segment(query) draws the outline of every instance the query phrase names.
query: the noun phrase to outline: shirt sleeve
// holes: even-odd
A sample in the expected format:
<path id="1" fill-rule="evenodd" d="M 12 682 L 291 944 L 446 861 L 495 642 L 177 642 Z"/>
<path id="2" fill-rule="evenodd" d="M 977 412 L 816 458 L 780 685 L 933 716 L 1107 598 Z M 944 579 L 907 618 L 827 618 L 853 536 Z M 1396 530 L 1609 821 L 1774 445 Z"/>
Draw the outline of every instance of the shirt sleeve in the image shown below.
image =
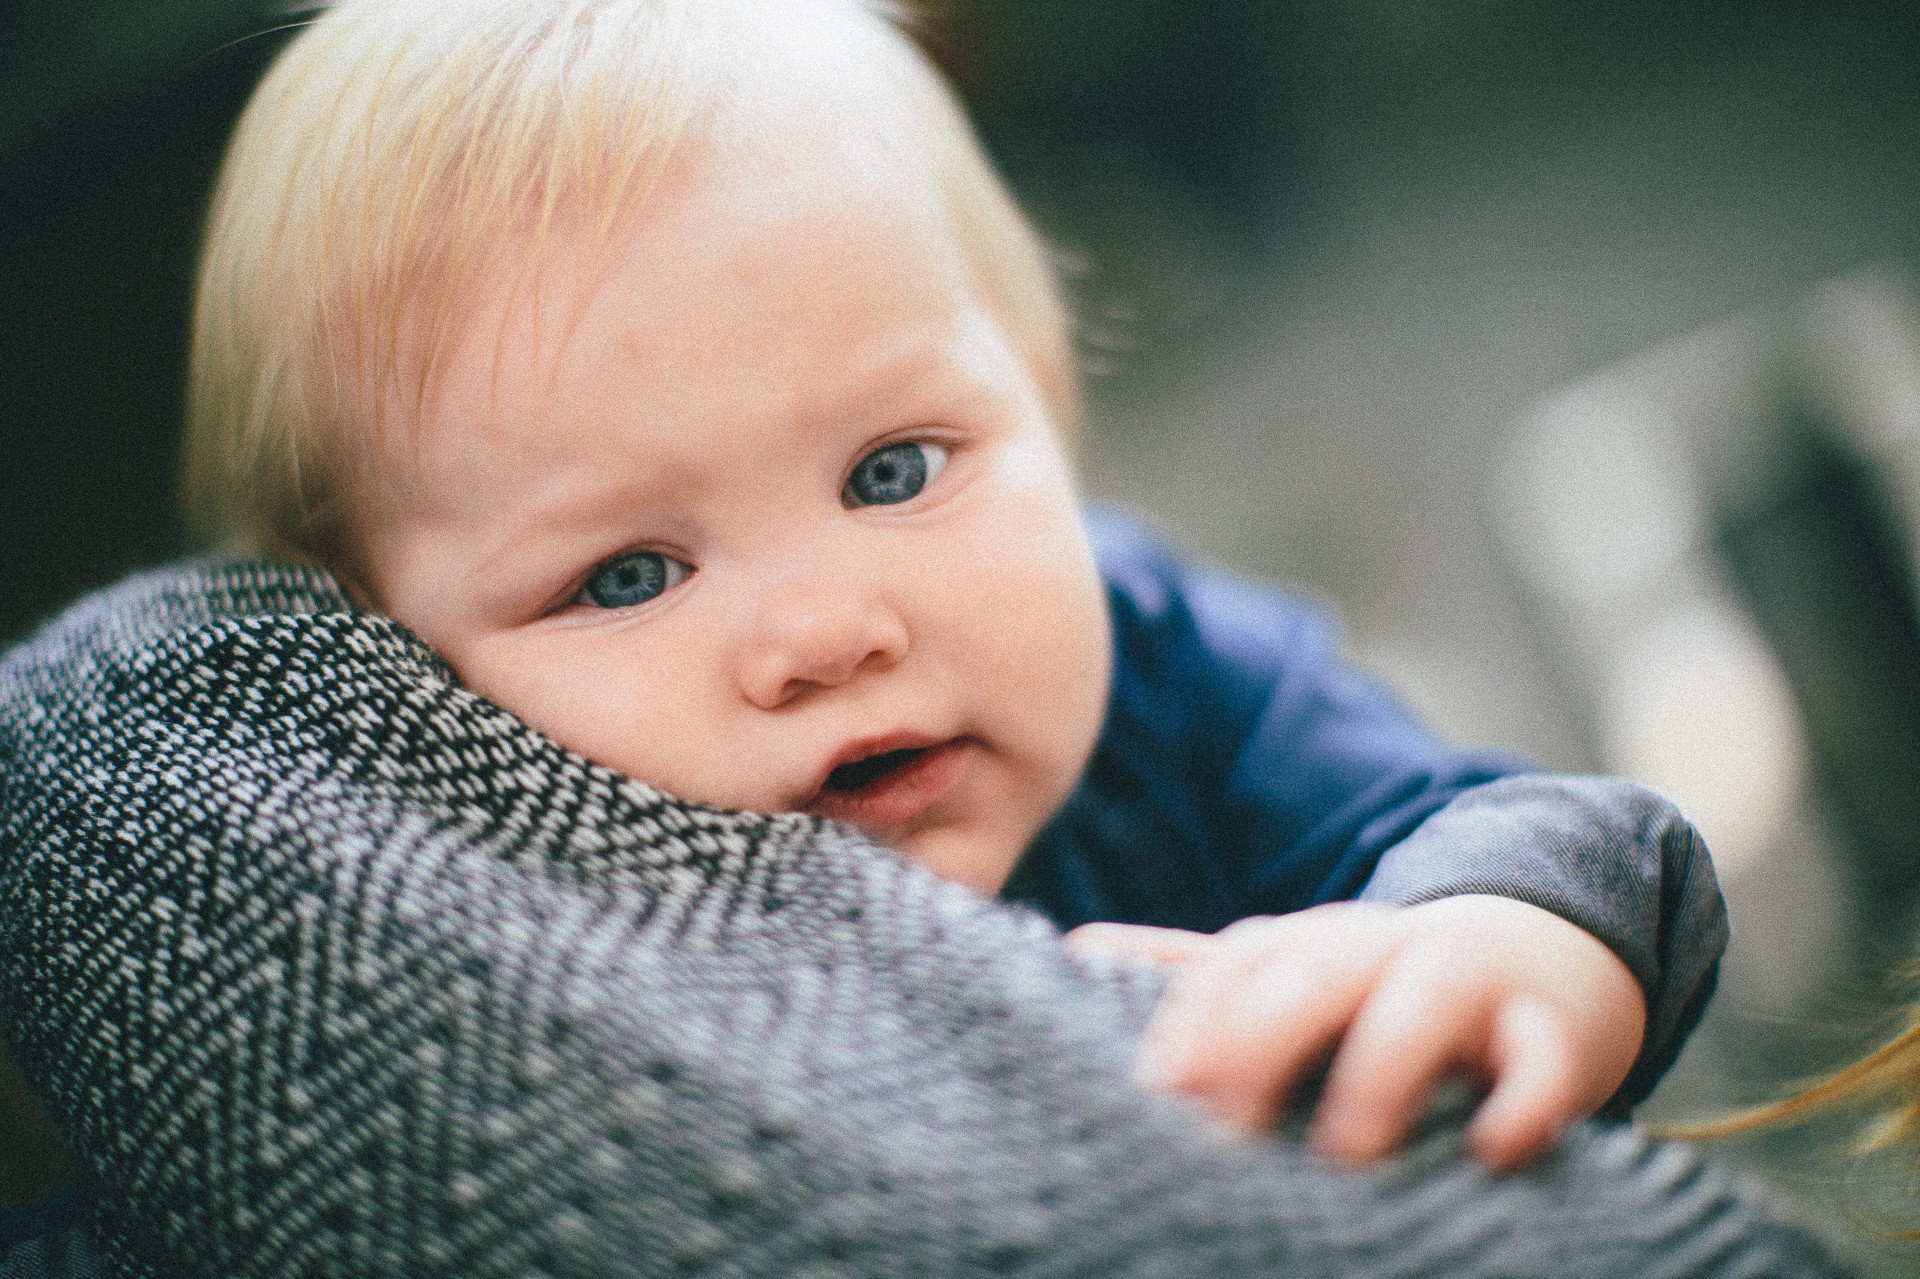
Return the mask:
<path id="1" fill-rule="evenodd" d="M 1726 910 L 1706 847 L 1696 831 L 1665 798 L 1625 780 L 1595 777 L 1519 776 L 1491 783 L 1455 799 L 1383 856 L 1362 898 L 1410 904 L 1459 893 L 1488 893 L 1523 900 L 1569 920 L 1606 943 L 1636 976 L 1647 999 L 1647 1028 L 1639 1057 L 1608 1108 L 1617 1112 L 1643 1101 L 1673 1062 L 1710 1000 L 1729 933 Z"/>

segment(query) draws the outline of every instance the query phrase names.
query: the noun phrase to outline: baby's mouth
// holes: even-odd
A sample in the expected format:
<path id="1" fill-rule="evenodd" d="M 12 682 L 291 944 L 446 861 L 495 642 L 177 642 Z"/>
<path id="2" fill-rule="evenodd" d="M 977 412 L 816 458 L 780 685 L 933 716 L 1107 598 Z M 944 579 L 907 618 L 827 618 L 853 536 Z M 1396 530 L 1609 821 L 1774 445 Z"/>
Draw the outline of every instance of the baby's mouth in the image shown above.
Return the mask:
<path id="1" fill-rule="evenodd" d="M 833 767 L 804 807 L 808 813 L 860 826 L 876 834 L 896 834 L 945 798 L 961 778 L 970 757 L 971 738 L 956 738 L 943 741 L 878 750 Z"/>
<path id="2" fill-rule="evenodd" d="M 930 748 L 923 747 L 888 751 L 841 765 L 830 772 L 822 788 L 823 792 L 849 793 L 857 791 L 924 756 Z"/>

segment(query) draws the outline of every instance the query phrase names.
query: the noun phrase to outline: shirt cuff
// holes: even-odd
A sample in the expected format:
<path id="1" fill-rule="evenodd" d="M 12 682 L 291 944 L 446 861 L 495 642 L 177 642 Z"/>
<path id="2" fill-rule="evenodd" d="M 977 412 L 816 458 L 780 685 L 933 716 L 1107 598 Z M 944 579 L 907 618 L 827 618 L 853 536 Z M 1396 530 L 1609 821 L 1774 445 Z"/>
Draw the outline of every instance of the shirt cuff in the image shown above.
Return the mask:
<path id="1" fill-rule="evenodd" d="M 1711 998 L 1730 928 L 1708 850 L 1696 829 L 1663 797 L 1634 783 L 1612 778 L 1529 775 L 1501 779 L 1466 792 L 1435 813 L 1383 856 L 1360 899 L 1408 905 L 1459 894 L 1494 894 L 1536 905 L 1577 925 L 1610 947 L 1637 978 L 1647 999 L 1647 1027 L 1639 1057 L 1603 1113 L 1620 1114 L 1645 1099 L 1678 1055 Z"/>

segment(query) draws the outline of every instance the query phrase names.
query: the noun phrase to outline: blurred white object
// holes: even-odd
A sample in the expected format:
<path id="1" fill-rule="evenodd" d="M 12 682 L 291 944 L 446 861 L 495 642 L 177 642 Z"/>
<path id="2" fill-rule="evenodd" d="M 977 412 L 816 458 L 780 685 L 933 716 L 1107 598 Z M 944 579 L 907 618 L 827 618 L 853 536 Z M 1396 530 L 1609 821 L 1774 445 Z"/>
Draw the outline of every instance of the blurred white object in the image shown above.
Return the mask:
<path id="1" fill-rule="evenodd" d="M 1751 869 L 1772 848 L 1801 805 L 1805 787 L 1805 748 L 1799 718 L 1782 672 L 1762 638 L 1739 609 L 1710 589 L 1647 620 L 1646 630 L 1612 652 L 1602 678 L 1599 712 L 1608 767 L 1670 795 L 1703 831 L 1724 876 L 1737 877 Z"/>
<path id="2" fill-rule="evenodd" d="M 1812 295 L 1802 321 L 1813 363 L 1827 375 L 1815 381 L 1831 417 L 1847 431 L 1850 444 L 1873 463 L 1889 490 L 1907 535 L 1908 563 L 1920 566 L 1920 321 L 1910 289 L 1889 274 L 1871 274 L 1839 281 Z"/>
<path id="3" fill-rule="evenodd" d="M 1581 612 L 1608 610 L 1659 584 L 1700 542 L 1704 526 L 1698 485 L 1687 460 L 1672 446 L 1672 429 L 1645 408 L 1614 394 L 1602 383 L 1557 398 L 1545 405 L 1516 441 L 1502 479 L 1510 520 L 1511 554 L 1540 591 Z"/>
<path id="4" fill-rule="evenodd" d="M 1895 528 L 1910 565 L 1920 565 L 1920 309 L 1908 284 L 1893 271 L 1873 270 L 1832 282 L 1776 314 L 1743 317 L 1686 337 L 1557 391 L 1525 414 L 1493 471 L 1488 516 L 1503 557 L 1537 602 L 1543 637 L 1587 706 L 1587 735 L 1603 765 L 1671 795 L 1700 827 L 1714 852 L 1736 921 L 1757 927 L 1727 958 L 1728 991 L 1781 1013 L 1841 968 L 1834 942 L 1850 937 L 1870 951 L 1877 942 L 1854 929 L 1877 903 L 1861 897 L 1901 881 L 1901 869 L 1869 865 L 1877 850 L 1830 839 L 1808 796 L 1813 768 L 1806 726 L 1783 667 L 1734 588 L 1719 553 L 1736 543 L 1759 555 L 1805 553 L 1803 520 L 1825 518 L 1815 457 L 1837 457 L 1868 480 L 1848 501 L 1868 503 Z M 1819 606 L 1818 558 L 1780 561 L 1771 625 L 1805 637 L 1793 609 Z M 1891 773 L 1861 773 L 1882 800 Z M 1852 866 L 1852 900 L 1843 889 L 1842 861 Z M 1794 587 L 1793 572 L 1817 574 Z M 1876 973 L 1884 956 L 1864 956 Z"/>
<path id="5" fill-rule="evenodd" d="M 1590 694 L 1604 767 L 1668 794 L 1701 827 L 1724 875 L 1735 878 L 1759 862 L 1801 804 L 1805 783 L 1804 737 L 1784 674 L 1723 581 L 1708 544 L 1711 471 L 1699 463 L 1703 442 L 1682 423 L 1703 417 L 1686 402 L 1710 394 L 1716 381 L 1731 391 L 1744 381 L 1750 365 L 1738 357 L 1752 336 L 1737 324 L 1698 335 L 1554 394 L 1524 420 L 1496 473 L 1492 517 L 1507 557 L 1536 595 Z"/>

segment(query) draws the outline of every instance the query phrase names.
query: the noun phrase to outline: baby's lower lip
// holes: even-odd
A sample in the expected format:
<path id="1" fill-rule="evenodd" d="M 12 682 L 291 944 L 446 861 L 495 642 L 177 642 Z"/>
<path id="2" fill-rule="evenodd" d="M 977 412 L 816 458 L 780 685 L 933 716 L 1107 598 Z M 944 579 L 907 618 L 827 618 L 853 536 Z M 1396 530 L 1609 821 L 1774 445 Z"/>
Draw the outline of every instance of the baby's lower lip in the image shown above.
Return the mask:
<path id="1" fill-rule="evenodd" d="M 805 808 L 811 814 L 855 825 L 880 834 L 908 824 L 945 798 L 960 779 L 967 762 L 969 740 L 958 738 L 922 750 L 863 786 L 848 790 L 822 789 Z"/>

